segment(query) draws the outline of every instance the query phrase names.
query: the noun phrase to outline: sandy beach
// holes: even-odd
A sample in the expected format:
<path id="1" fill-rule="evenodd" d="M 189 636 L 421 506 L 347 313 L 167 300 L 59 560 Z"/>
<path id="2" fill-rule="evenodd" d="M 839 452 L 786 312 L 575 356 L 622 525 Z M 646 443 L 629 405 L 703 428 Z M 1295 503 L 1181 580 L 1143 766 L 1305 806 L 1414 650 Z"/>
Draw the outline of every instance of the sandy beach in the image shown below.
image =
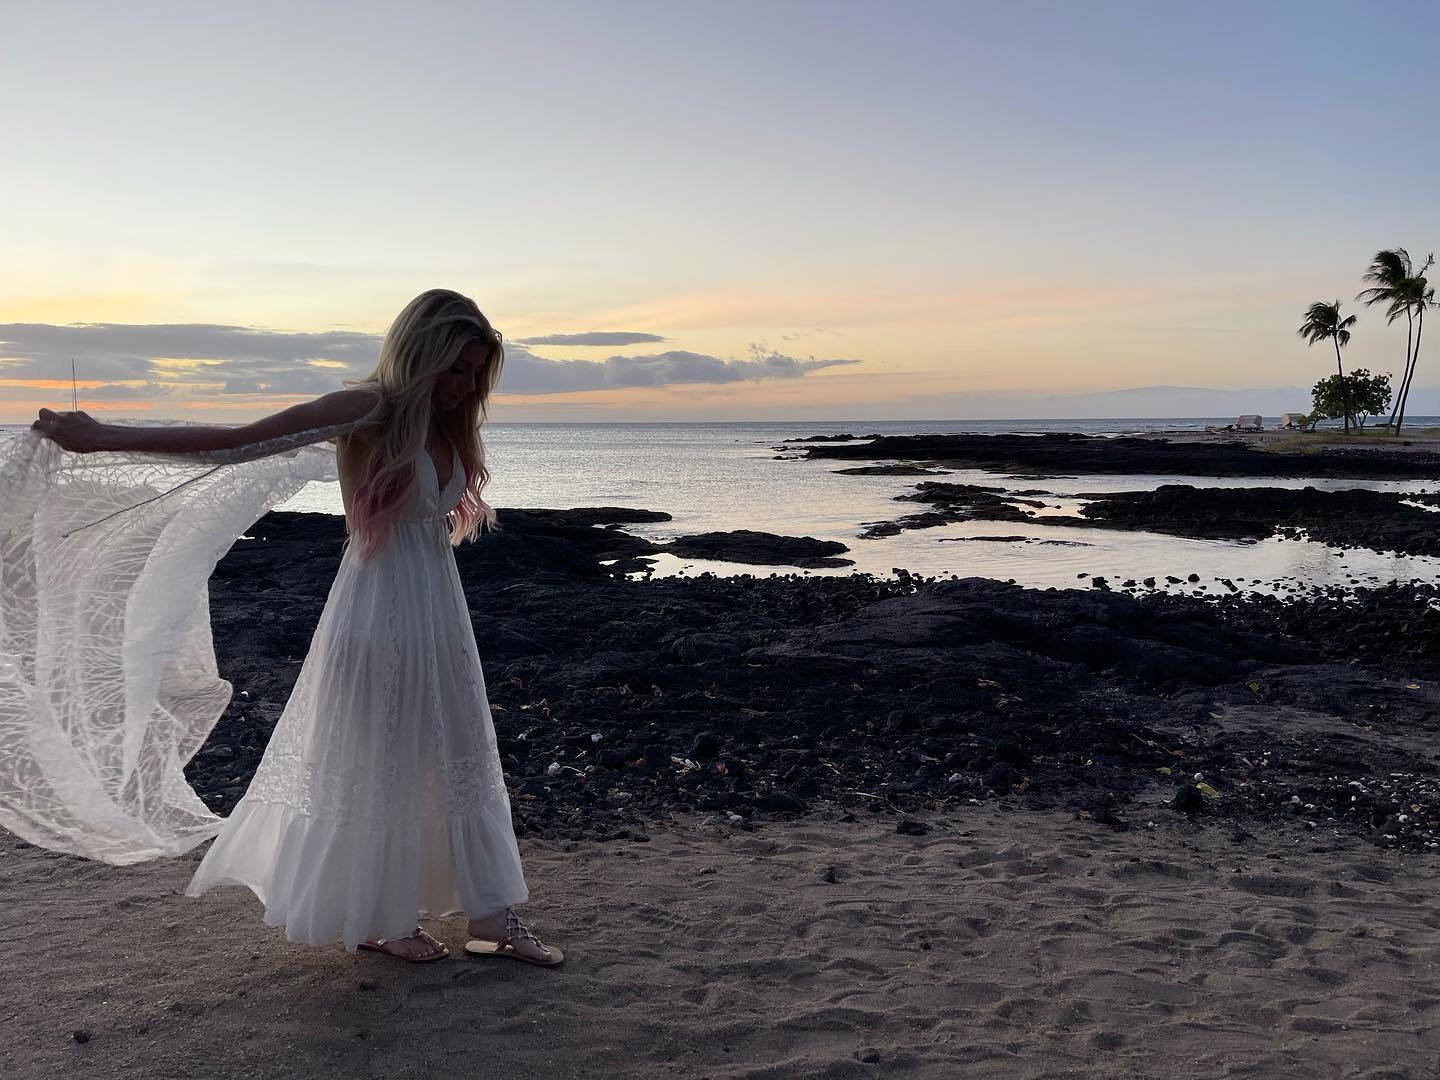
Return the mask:
<path id="1" fill-rule="evenodd" d="M 258 901 L 237 886 L 194 901 L 180 895 L 196 857 L 116 870 L 3 840 L 5 933 L 3 1075 L 19 1077 L 311 1078 L 318 1076 L 413 1078 L 726 1077 L 1115 1077 L 1430 1078 L 1440 1058 L 1440 918 L 1435 865 L 1351 838 L 1290 828 L 1262 837 L 1224 825 L 1193 825 L 1157 805 L 1144 809 L 1156 826 L 1119 831 L 1073 815 L 981 806 L 959 813 L 911 815 L 929 827 L 923 835 L 900 834 L 889 811 L 845 822 L 840 810 L 740 830 L 710 815 L 684 814 L 650 829 L 648 842 L 522 842 L 533 897 L 526 914 L 568 957 L 556 971 L 463 956 L 460 919 L 429 924 L 458 957 L 410 967 L 385 957 L 290 945 L 260 922 Z"/>

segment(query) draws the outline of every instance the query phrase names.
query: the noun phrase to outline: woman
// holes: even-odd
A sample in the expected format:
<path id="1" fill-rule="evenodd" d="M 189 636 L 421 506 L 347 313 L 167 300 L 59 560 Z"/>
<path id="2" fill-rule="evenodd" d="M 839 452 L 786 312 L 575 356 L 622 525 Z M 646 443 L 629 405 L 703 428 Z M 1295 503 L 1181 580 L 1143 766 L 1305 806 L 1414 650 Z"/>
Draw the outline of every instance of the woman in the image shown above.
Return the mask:
<path id="1" fill-rule="evenodd" d="M 431 290 L 409 303 L 387 333 L 375 371 L 343 389 L 240 427 L 105 425 L 82 413 L 42 412 L 33 426 L 68 450 L 183 454 L 292 443 L 333 430 L 348 536 L 339 570 L 293 690 L 247 792 L 223 825 L 186 891 L 195 897 L 223 880 L 244 883 L 265 903 L 265 919 L 294 941 L 378 950 L 418 963 L 442 959 L 449 950 L 416 925 L 422 914 L 468 913 L 468 952 L 554 966 L 564 955 L 541 942 L 512 910 L 527 898 L 483 675 L 452 547 L 496 523 L 495 511 L 479 497 L 488 476 L 478 429 L 503 363 L 502 338 L 471 300 L 448 290 Z"/>

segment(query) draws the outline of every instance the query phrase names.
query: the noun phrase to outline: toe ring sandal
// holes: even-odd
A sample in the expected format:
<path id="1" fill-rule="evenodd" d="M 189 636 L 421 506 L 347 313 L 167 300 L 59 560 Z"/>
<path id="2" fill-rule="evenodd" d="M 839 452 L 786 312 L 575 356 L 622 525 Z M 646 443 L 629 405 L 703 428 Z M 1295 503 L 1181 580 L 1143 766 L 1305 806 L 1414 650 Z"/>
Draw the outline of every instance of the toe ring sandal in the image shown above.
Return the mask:
<path id="1" fill-rule="evenodd" d="M 359 949 L 382 952 L 413 963 L 427 963 L 436 961 L 449 956 L 449 949 L 422 928 L 417 927 L 414 933 L 403 939 L 378 939 L 374 942 L 364 941 L 358 944 Z M 431 946 L 431 952 L 413 956 L 389 952 L 382 947 L 394 940 L 407 940 L 411 938 L 418 938 Z"/>
<path id="2" fill-rule="evenodd" d="M 504 956 L 539 966 L 555 966 L 563 961 L 564 956 L 560 948 L 545 945 L 526 925 L 512 909 L 507 907 L 507 929 L 504 941 L 470 940 L 464 946 L 467 953 L 479 957 L 491 957 Z M 518 939 L 530 939 L 548 954 L 548 959 L 533 958 L 516 950 L 511 942 Z"/>

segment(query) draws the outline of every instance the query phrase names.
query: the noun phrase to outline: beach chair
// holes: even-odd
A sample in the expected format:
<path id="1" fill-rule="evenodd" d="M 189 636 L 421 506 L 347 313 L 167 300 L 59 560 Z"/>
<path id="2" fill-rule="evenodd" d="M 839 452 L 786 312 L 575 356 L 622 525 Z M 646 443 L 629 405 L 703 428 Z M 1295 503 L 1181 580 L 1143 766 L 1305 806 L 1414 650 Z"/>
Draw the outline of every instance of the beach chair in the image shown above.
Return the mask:
<path id="1" fill-rule="evenodd" d="M 1279 427 L 1287 429 L 1303 429 L 1310 423 L 1309 413 L 1299 413 L 1291 412 L 1280 415 Z"/>

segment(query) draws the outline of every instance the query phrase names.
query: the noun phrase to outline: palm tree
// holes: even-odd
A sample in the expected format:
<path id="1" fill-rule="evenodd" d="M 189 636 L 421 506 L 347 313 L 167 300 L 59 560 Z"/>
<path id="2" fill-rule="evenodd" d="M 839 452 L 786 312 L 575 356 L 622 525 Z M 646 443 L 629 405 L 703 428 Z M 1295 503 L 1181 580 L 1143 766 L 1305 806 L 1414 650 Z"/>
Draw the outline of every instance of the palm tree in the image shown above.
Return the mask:
<path id="1" fill-rule="evenodd" d="M 1426 307 L 1435 305 L 1434 290 L 1429 284 L 1424 274 L 1435 261 L 1431 254 L 1417 275 L 1407 250 L 1401 248 L 1377 252 L 1364 278 L 1372 287 L 1362 291 L 1356 298 L 1369 305 L 1382 302 L 1387 304 L 1387 322 L 1393 322 L 1403 314 L 1407 319 L 1407 341 L 1406 356 L 1399 389 L 1389 423 L 1397 436 L 1403 423 L 1405 407 L 1419 353 L 1420 339 L 1423 333 L 1423 314 Z"/>
<path id="2" fill-rule="evenodd" d="M 1307 309 L 1304 322 L 1297 332 L 1311 345 L 1324 340 L 1332 340 L 1335 346 L 1340 384 L 1341 400 L 1344 413 L 1344 431 L 1350 433 L 1351 410 L 1340 351 L 1350 340 L 1350 328 L 1357 322 L 1357 317 L 1353 315 L 1341 319 L 1339 300 L 1332 303 L 1314 302 Z"/>

